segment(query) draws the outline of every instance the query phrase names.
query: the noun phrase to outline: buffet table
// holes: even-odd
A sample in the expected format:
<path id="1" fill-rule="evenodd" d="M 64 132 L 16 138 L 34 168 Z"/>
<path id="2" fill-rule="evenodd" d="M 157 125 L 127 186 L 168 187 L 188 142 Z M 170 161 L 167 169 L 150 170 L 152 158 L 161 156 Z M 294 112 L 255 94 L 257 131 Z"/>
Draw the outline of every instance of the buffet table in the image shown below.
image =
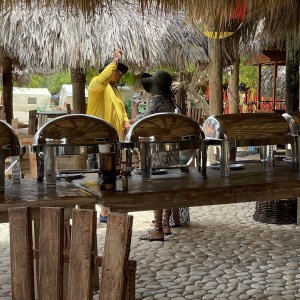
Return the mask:
<path id="1" fill-rule="evenodd" d="M 77 205 L 85 205 L 94 206 L 98 202 L 96 198 L 77 188 L 64 180 L 58 181 L 56 188 L 47 188 L 45 182 L 37 182 L 36 179 L 30 178 L 21 179 L 21 184 L 14 184 L 9 181 L 6 181 L 5 186 L 5 192 L 0 194 L 0 223 L 8 222 L 8 208 L 26 206 L 37 209 L 41 207 L 50 207 L 57 206 L 55 207 L 73 208 Z"/>
<path id="2" fill-rule="evenodd" d="M 134 173 L 129 178 L 129 192 L 100 191 L 97 177 L 93 174 L 87 174 L 84 178 L 71 181 L 73 185 L 94 195 L 100 205 L 112 211 L 125 212 L 151 210 L 161 208 L 170 208 L 225 204 L 243 202 L 273 200 L 284 198 L 300 197 L 300 173 L 292 171 L 292 164 L 285 162 L 276 162 L 275 166 L 268 166 L 264 167 L 259 163 L 246 163 L 244 169 L 232 171 L 229 177 L 220 177 L 219 170 L 214 170 L 208 167 L 207 174 L 207 179 L 203 179 L 201 175 L 196 169 L 191 168 L 188 174 L 182 173 L 178 170 L 168 170 L 168 174 L 152 176 L 151 182 L 141 182 L 141 176 Z M 298 204 L 298 224 L 300 221 L 300 204 Z"/>

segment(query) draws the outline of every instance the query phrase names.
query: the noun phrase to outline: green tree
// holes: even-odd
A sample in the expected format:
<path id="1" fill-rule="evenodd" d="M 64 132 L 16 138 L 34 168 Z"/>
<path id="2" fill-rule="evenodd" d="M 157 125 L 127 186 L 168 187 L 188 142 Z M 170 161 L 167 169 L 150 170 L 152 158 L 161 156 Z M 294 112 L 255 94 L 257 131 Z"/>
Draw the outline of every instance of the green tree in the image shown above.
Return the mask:
<path id="1" fill-rule="evenodd" d="M 255 88 L 255 89 L 257 88 L 258 76 L 258 67 L 256 66 L 249 66 L 245 65 L 246 58 L 242 58 L 240 63 L 240 67 L 239 82 L 245 82 L 247 87 Z"/>
<path id="2" fill-rule="evenodd" d="M 51 75 L 45 76 L 36 75 L 33 75 L 29 84 L 25 86 L 32 88 L 38 88 L 36 87 L 44 88 L 48 88 L 51 94 L 55 94 L 59 92 L 63 84 L 67 84 L 71 83 L 71 78 L 69 72 L 62 72 Z"/>

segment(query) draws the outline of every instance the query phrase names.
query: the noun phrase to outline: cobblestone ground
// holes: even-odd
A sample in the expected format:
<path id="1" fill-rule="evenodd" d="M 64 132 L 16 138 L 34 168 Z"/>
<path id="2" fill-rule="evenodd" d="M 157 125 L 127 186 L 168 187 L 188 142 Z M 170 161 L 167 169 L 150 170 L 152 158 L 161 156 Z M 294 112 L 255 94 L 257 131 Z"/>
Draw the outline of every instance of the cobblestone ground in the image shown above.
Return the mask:
<path id="1" fill-rule="evenodd" d="M 133 233 L 131 251 L 131 258 L 137 260 L 136 299 L 150 300 L 155 299 L 167 300 L 196 299 L 243 299 L 264 299 L 277 300 L 284 299 L 291 300 L 300 298 L 300 227 L 295 225 L 273 225 L 258 223 L 252 219 L 256 203 L 244 203 L 217 206 L 195 207 L 190 209 L 191 213 L 191 223 L 187 226 L 174 228 L 164 243 L 140 241 L 137 237 L 148 229 L 152 218 L 152 212 L 143 212 L 133 213 L 134 217 Z M 0 224 L 0 300 L 9 300 L 10 290 L 9 236 L 8 224 Z M 98 242 L 100 255 L 101 254 L 106 225 L 98 224 Z M 98 299 L 96 294 L 93 299 Z"/>

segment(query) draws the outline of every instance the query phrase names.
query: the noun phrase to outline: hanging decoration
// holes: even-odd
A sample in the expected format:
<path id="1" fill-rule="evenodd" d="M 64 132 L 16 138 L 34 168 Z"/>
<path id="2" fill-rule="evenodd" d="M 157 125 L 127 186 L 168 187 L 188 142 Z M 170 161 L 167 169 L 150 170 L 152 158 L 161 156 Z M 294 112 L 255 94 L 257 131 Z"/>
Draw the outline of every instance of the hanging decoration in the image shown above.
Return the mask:
<path id="1" fill-rule="evenodd" d="M 236 0 L 236 4 L 234 9 L 233 9 L 229 15 L 227 20 L 225 22 L 221 22 L 220 20 L 220 16 L 218 13 L 212 24 L 205 28 L 205 29 L 203 33 L 206 37 L 218 39 L 226 38 L 234 34 L 242 25 L 245 18 L 246 12 L 246 0 Z"/>

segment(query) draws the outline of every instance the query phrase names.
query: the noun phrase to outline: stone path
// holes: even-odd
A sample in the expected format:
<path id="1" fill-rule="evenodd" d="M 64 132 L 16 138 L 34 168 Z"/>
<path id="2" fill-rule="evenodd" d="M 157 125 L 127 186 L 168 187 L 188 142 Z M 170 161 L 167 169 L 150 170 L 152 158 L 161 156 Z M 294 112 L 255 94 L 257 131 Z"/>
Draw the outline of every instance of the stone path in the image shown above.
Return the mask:
<path id="1" fill-rule="evenodd" d="M 195 207 L 190 209 L 192 222 L 187 226 L 172 229 L 173 234 L 167 237 L 165 242 L 148 242 L 139 240 L 138 236 L 148 229 L 152 218 L 152 212 L 141 212 L 133 213 L 134 217 L 133 233 L 131 251 L 131 258 L 137 260 L 136 299 L 151 300 L 157 299 L 166 300 L 199 299 L 207 300 L 212 299 L 229 300 L 242 299 L 265 299 L 276 300 L 285 299 L 289 300 L 300 299 L 300 227 L 295 225 L 273 225 L 258 223 L 252 220 L 255 203 L 244 203 L 217 206 Z M 6 300 L 10 299 L 9 237 L 7 224 L 0 224 L 0 300 Z M 98 224 L 98 243 L 101 255 L 103 242 L 101 238 L 105 233 L 105 224 Z M 93 299 L 98 299 L 96 294 Z"/>

